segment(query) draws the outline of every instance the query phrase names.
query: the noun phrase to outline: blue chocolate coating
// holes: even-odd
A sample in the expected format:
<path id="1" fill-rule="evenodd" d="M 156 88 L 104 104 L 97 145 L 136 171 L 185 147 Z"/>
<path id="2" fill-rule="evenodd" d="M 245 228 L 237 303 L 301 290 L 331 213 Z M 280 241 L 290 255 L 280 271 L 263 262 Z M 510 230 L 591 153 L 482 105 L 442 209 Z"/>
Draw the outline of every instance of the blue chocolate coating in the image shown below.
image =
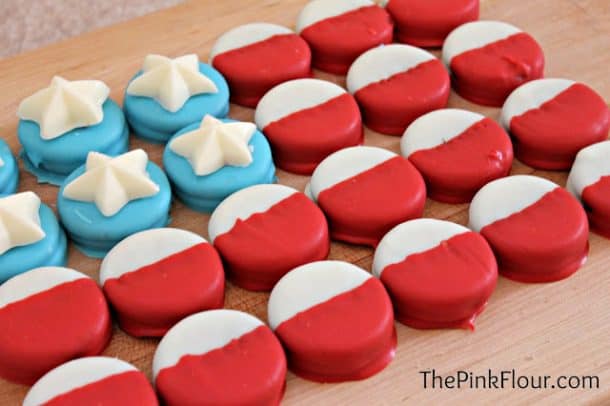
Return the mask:
<path id="1" fill-rule="evenodd" d="M 209 65 L 200 62 L 199 67 L 200 72 L 212 80 L 218 89 L 217 93 L 198 94 L 189 98 L 182 108 L 174 113 L 164 109 L 155 99 L 147 97 L 129 95 L 125 92 L 124 105 L 125 115 L 134 133 L 138 136 L 154 143 L 166 143 L 175 132 L 195 122 L 199 122 L 207 114 L 220 118 L 226 117 L 229 110 L 229 87 L 223 76 L 215 69 Z M 142 74 L 141 70 L 130 80 L 133 80 Z"/>
<path id="2" fill-rule="evenodd" d="M 87 156 L 90 151 L 95 151 L 110 155 L 117 155 L 127 151 L 129 131 L 122 110 L 114 101 L 107 99 L 103 105 L 104 116 L 102 122 L 96 125 L 74 129 L 56 138 L 49 140 L 45 140 L 40 137 L 40 129 L 37 123 L 27 120 L 20 120 L 18 128 L 18 134 L 23 150 L 21 154 L 25 169 L 35 175 L 40 183 L 48 183 L 59 186 L 67 176 L 86 162 Z"/>
<path id="3" fill-rule="evenodd" d="M 0 168 L 0 194 L 11 194 L 15 192 L 17 188 L 19 179 L 19 172 L 16 160 L 12 154 L 10 149 L 4 140 L 0 139 L 0 157 L 4 164 Z"/>
<path id="4" fill-rule="evenodd" d="M 146 198 L 132 200 L 113 216 L 105 217 L 93 202 L 81 202 L 64 197 L 63 192 L 66 185 L 85 172 L 84 165 L 73 172 L 61 186 L 58 196 L 57 207 L 61 221 L 73 242 L 85 255 L 96 258 L 103 258 L 110 249 L 123 239 L 134 233 L 152 228 L 164 227 L 168 224 L 171 199 L 171 190 L 169 182 L 165 174 L 156 164 L 149 162 L 147 166 L 147 171 L 153 181 L 159 186 L 160 190 L 157 194 Z"/>
<path id="5" fill-rule="evenodd" d="M 46 234 L 44 238 L 32 244 L 13 248 L 0 255 L 0 283 L 3 283 L 14 276 L 38 267 L 47 266 L 65 266 L 67 261 L 67 241 L 66 236 L 63 230 L 60 226 L 53 212 L 48 206 L 41 204 L 39 212 L 41 227 Z"/>
<path id="6" fill-rule="evenodd" d="M 211 213 L 226 197 L 235 192 L 252 185 L 261 184 L 276 183 L 275 169 L 269 144 L 264 135 L 258 129 L 250 140 L 249 144 L 252 149 L 253 162 L 248 167 L 226 166 L 215 172 L 204 176 L 198 176 L 194 173 L 190 162 L 184 157 L 177 154 L 169 148 L 169 144 L 164 150 L 163 161 L 164 166 L 173 186 L 174 192 L 179 199 L 192 209 L 202 212 Z M 174 135 L 172 139 L 198 128 L 201 124 L 197 122 L 184 128 Z M 224 122 L 230 122 L 235 120 L 225 119 Z"/>

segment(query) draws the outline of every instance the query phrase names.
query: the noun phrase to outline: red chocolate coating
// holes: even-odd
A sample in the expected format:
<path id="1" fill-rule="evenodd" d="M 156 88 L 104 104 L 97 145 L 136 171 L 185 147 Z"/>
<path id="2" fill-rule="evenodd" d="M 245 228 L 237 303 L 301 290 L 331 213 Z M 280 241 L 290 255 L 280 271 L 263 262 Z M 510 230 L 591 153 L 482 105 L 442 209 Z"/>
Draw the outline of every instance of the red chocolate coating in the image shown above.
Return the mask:
<path id="1" fill-rule="evenodd" d="M 500 273 L 508 278 L 523 282 L 533 283 L 550 282 L 566 278 L 578 270 L 586 260 L 588 252 L 588 234 L 589 228 L 586 214 L 577 200 L 564 189 L 559 187 L 544 195 L 538 202 L 521 211 L 483 227 L 481 234 L 486 238 L 496 255 L 498 262 Z"/>
<path id="2" fill-rule="evenodd" d="M 505 100 L 514 89 L 528 81 L 543 78 L 544 64 L 544 54 L 539 44 L 528 33 L 520 32 L 502 40 L 494 42 L 483 47 L 464 52 L 456 56 L 451 60 L 450 67 L 452 72 L 454 89 L 464 98 L 478 104 L 501 107 Z"/>
<path id="3" fill-rule="evenodd" d="M 158 400 L 154 391 L 144 374 L 139 371 L 128 371 L 123 373 L 112 375 L 106 378 L 84 386 L 80 387 L 51 399 L 44 406 L 68 406 L 77 405 L 118 406 L 130 406 L 134 405 L 143 406 L 154 406 L 158 405 Z"/>
<path id="4" fill-rule="evenodd" d="M 286 361 L 283 349 L 277 339 L 268 327 L 261 326 L 224 346 L 201 355 L 184 355 L 175 366 L 162 369 L 156 379 L 156 386 L 161 398 L 167 406 L 202 405 L 279 405 L 285 389 Z"/>
<path id="5" fill-rule="evenodd" d="M 388 231 L 396 225 L 405 221 L 422 216 L 426 198 L 426 188 L 422 177 L 412 164 L 405 158 L 398 156 L 320 192 L 317 201 L 329 220 L 331 235 L 333 239 L 355 244 L 362 244 L 374 247 Z"/>
<path id="6" fill-rule="evenodd" d="M 455 236 L 426 251 L 410 255 L 401 262 L 385 267 L 380 278 L 392 299 L 397 320 L 411 327 L 423 329 L 450 328 L 465 328 L 474 329 L 474 319 L 484 308 L 496 285 L 498 274 L 497 264 L 493 252 L 483 237 L 476 232 L 467 232 Z"/>
<path id="7" fill-rule="evenodd" d="M 561 170 L 570 168 L 578 152 L 583 148 L 594 143 L 606 140 L 610 127 L 610 110 L 603 99 L 595 92 L 585 85 L 576 83 L 539 107 L 528 111 L 523 114 L 512 118 L 510 122 L 510 131 L 515 143 L 515 153 L 518 159 L 535 168 L 554 170 Z"/>
<path id="8" fill-rule="evenodd" d="M 511 141 L 505 131 L 493 120 L 485 118 L 470 127 L 460 135 L 451 139 L 445 143 L 431 149 L 417 151 L 409 156 L 410 160 L 420 172 L 425 179 L 429 197 L 435 200 L 447 203 L 465 203 L 470 201 L 478 190 L 490 181 L 509 175 L 513 159 L 513 153 Z"/>
<path id="9" fill-rule="evenodd" d="M 269 291 L 284 274 L 296 267 L 314 261 L 326 259 L 330 245 L 327 222 L 324 215 L 316 205 L 302 193 L 296 193 L 279 202 L 263 213 L 256 213 L 245 220 L 238 220 L 230 231 L 216 237 L 214 244 L 224 259 L 229 277 L 235 284 L 245 289 L 256 291 Z"/>
<path id="10" fill-rule="evenodd" d="M 413 68 L 382 81 L 371 84 L 357 91 L 354 95 L 362 109 L 365 124 L 370 128 L 381 133 L 400 136 L 411 122 L 420 116 L 431 111 L 446 107 L 450 92 L 450 79 L 446 69 L 439 60 L 434 59 L 421 63 Z"/>
<path id="11" fill-rule="evenodd" d="M 307 43 L 299 36 L 295 34 L 274 35 L 268 39 L 243 47 L 219 54 L 213 59 L 213 66 L 221 72 L 229 84 L 232 102 L 247 107 L 255 107 L 264 94 L 273 87 L 288 80 L 311 77 L 311 52 Z"/>
<path id="12" fill-rule="evenodd" d="M 440 47 L 449 33 L 454 29 L 465 23 L 478 20 L 479 16 L 479 0 L 390 0 L 386 7 L 395 22 L 395 36 L 397 41 L 421 47 Z"/>
<path id="13" fill-rule="evenodd" d="M 610 176 L 604 176 L 595 183 L 585 188 L 582 192 L 581 199 L 588 216 L 591 228 L 595 232 L 605 237 L 610 239 Z"/>
<path id="14" fill-rule="evenodd" d="M 13 382 L 30 385 L 47 372 L 63 363 L 78 357 L 98 355 L 106 346 L 111 336 L 111 322 L 107 304 L 101 291 L 92 279 L 84 278 L 59 285 L 3 307 L 0 312 L 0 377 Z"/>
<path id="15" fill-rule="evenodd" d="M 263 131 L 269 140 L 273 150 L 274 161 L 277 166 L 287 171 L 302 174 L 311 174 L 317 165 L 330 154 L 344 148 L 362 144 L 364 136 L 360 111 L 354 98 L 350 94 L 346 93 L 317 106 L 299 111 L 267 125 Z"/>
<path id="16" fill-rule="evenodd" d="M 370 278 L 357 288 L 338 295 L 327 301 L 312 307 L 281 323 L 275 331 L 286 349 L 290 370 L 306 379 L 322 382 L 337 382 L 364 379 L 380 371 L 388 365 L 395 355 L 396 339 L 391 302 L 381 283 L 375 278 Z"/>
<path id="17" fill-rule="evenodd" d="M 346 74 L 353 61 L 361 54 L 367 50 L 382 44 L 388 44 L 392 42 L 393 32 L 393 23 L 386 10 L 376 5 L 366 6 L 337 16 L 325 19 L 309 26 L 302 30 L 301 35 L 311 47 L 314 67 L 326 72 L 342 75 Z"/>
<path id="18" fill-rule="evenodd" d="M 220 308 L 224 305 L 224 274 L 221 260 L 213 246 L 207 243 L 201 243 L 155 263 L 106 281 L 103 288 L 110 302 L 117 313 L 121 328 L 131 335 L 138 337 L 161 337 L 176 323 L 187 316 L 205 310 Z"/>

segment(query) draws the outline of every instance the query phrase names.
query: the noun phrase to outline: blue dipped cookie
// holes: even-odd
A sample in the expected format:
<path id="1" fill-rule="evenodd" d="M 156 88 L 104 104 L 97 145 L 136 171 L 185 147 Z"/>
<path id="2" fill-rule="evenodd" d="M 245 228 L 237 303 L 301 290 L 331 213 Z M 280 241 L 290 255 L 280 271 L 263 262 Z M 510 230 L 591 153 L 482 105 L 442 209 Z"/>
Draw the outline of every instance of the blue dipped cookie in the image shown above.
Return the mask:
<path id="1" fill-rule="evenodd" d="M 229 109 L 229 87 L 222 75 L 209 65 L 200 63 L 196 55 L 192 54 L 172 59 L 159 55 L 149 55 L 145 58 L 143 68 L 131 80 L 125 91 L 124 109 L 128 122 L 136 135 L 153 143 L 166 143 L 174 133 L 186 126 L 199 121 L 207 114 L 221 118 L 227 116 Z"/>
<path id="2" fill-rule="evenodd" d="M 184 128 L 173 136 L 164 150 L 163 163 L 176 195 L 179 199 L 192 209 L 202 212 L 210 213 L 227 197 L 237 191 L 252 185 L 273 183 L 277 180 L 269 142 L 253 123 L 240 122 L 228 119 L 219 120 L 211 116 L 206 116 L 201 123 L 195 123 Z"/>
<path id="3" fill-rule="evenodd" d="M 69 81 L 57 76 L 52 81 L 50 86 L 35 93 L 21 102 L 18 113 L 19 118 L 18 137 L 22 146 L 21 156 L 25 169 L 35 175 L 40 183 L 60 185 L 67 176 L 86 161 L 88 153 L 94 151 L 110 155 L 121 154 L 127 150 L 129 131 L 125 118 L 121 109 L 115 102 L 108 98 L 109 89 L 103 82 L 93 80 Z"/>
<path id="4" fill-rule="evenodd" d="M 11 194 L 15 192 L 17 188 L 19 179 L 19 172 L 17 163 L 10 149 L 4 140 L 0 139 L 0 195 L 7 194 Z"/>
<path id="5" fill-rule="evenodd" d="M 115 245 L 123 239 L 134 233 L 152 228 L 164 227 L 168 224 L 171 199 L 171 190 L 169 182 L 165 174 L 156 164 L 149 162 L 146 152 L 140 149 L 131 151 L 116 157 L 93 152 L 88 156 L 86 164 L 73 172 L 62 185 L 59 192 L 57 206 L 61 221 L 70 237 L 81 251 L 90 257 L 101 258 Z"/>
<path id="6" fill-rule="evenodd" d="M 34 268 L 46 266 L 65 266 L 67 259 L 67 242 L 66 237 L 53 212 L 49 207 L 41 203 L 40 199 L 34 192 L 25 192 L 16 194 L 0 196 L 0 220 L 7 216 L 11 221 L 0 221 L 0 233 L 8 237 L 0 240 L 0 284 L 13 277 Z"/>

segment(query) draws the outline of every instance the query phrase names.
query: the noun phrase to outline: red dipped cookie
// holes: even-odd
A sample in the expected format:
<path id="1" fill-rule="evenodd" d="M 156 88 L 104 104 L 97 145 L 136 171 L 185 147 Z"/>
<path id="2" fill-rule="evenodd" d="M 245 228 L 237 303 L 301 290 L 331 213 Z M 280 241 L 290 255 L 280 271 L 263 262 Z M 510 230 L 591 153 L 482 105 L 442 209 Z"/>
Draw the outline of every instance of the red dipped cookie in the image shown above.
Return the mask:
<path id="1" fill-rule="evenodd" d="M 84 357 L 65 363 L 50 371 L 34 384 L 24 400 L 23 406 L 67 406 L 71 405 L 124 406 L 158 406 L 158 401 L 154 390 L 143 373 L 130 364 L 117 358 L 103 357 Z"/>
<path id="2" fill-rule="evenodd" d="M 367 50 L 383 44 L 388 44 L 392 42 L 393 34 L 393 24 L 390 16 L 387 11 L 370 0 L 313 0 L 305 5 L 298 17 L 297 24 L 297 31 L 307 42 L 311 47 L 314 67 L 326 72 L 343 75 L 347 72 L 349 67 L 358 56 Z"/>
<path id="3" fill-rule="evenodd" d="M 265 95 L 257 107 L 255 114 L 255 121 L 259 129 L 266 135 L 272 147 L 274 160 L 277 166 L 287 171 L 302 174 L 311 174 L 317 165 L 328 155 L 343 148 L 362 144 L 364 136 L 360 111 L 355 99 L 341 87 L 327 81 L 312 79 L 301 79 L 284 83 L 274 88 Z"/>
<path id="4" fill-rule="evenodd" d="M 408 45 L 394 44 L 372 49 L 359 56 L 350 68 L 347 77 L 347 88 L 355 97 L 363 112 L 364 123 L 370 128 L 378 132 L 393 135 L 401 135 L 409 124 L 421 115 L 447 106 L 450 90 L 450 80 L 447 70 L 439 60 L 426 51 Z"/>
<path id="5" fill-rule="evenodd" d="M 492 181 L 481 189 L 475 196 L 470 207 L 469 227 L 483 235 L 489 243 L 497 258 L 500 273 L 507 277 L 518 281 L 531 283 L 550 282 L 566 278 L 575 272 L 585 263 L 588 253 L 588 224 L 585 212 L 576 199 L 566 190 L 548 180 L 534 176 L 524 175 L 516 175 Z"/>
<path id="6" fill-rule="evenodd" d="M 269 299 L 268 310 L 269 324 L 285 347 L 290 370 L 306 379 L 322 382 L 338 382 L 364 379 L 377 373 L 387 366 L 394 356 L 396 344 L 396 334 L 394 326 L 392 304 L 382 284 L 361 268 L 346 262 L 338 261 L 320 261 L 298 267 L 282 278 L 274 288 Z"/>
<path id="7" fill-rule="evenodd" d="M 330 245 L 327 222 L 321 210 L 304 194 L 290 187 L 275 184 L 253 186 L 239 191 L 230 196 L 221 203 L 212 214 L 208 227 L 210 239 L 221 255 L 226 265 L 228 277 L 238 286 L 253 291 L 269 291 L 281 277 L 295 267 L 309 262 L 326 259 Z"/>
<path id="8" fill-rule="evenodd" d="M 395 22 L 395 39 L 400 42 L 422 47 L 440 47 L 447 36 L 453 29 L 465 23 L 477 20 L 479 16 L 479 0 L 383 0 L 382 3 Z"/>
<path id="9" fill-rule="evenodd" d="M 266 23 L 251 23 L 234 28 L 220 36 L 212 48 L 210 57 L 211 63 L 226 78 L 230 88 L 231 99 L 234 103 L 248 107 L 255 107 L 262 96 L 273 87 L 288 80 L 307 77 L 311 76 L 311 52 L 307 43 L 290 29 L 279 25 Z"/>
<path id="10" fill-rule="evenodd" d="M 201 237 L 188 231 L 170 228 L 159 228 L 136 233 L 123 240 L 108 253 L 101 264 L 100 279 L 105 294 L 117 314 L 120 327 L 129 334 L 138 337 L 161 337 L 176 323 L 188 315 L 210 309 L 221 308 L 224 303 L 224 274 L 221 260 L 214 247 Z"/>
<path id="11" fill-rule="evenodd" d="M 501 115 L 502 123 L 511 134 L 515 145 L 515 153 L 518 159 L 532 167 L 550 170 L 562 170 L 570 168 L 578 151 L 587 146 L 607 139 L 610 126 L 610 110 L 602 97 L 586 85 L 565 79 L 541 79 L 526 83 L 513 91 L 504 104 Z"/>
<path id="12" fill-rule="evenodd" d="M 74 358 L 102 353 L 111 336 L 111 322 L 107 304 L 101 290 L 92 279 L 81 273 L 68 268 L 54 267 L 44 267 L 31 270 L 10 279 L 0 286 L 0 363 L 0 377 L 13 382 L 24 384 L 32 384 L 45 373 L 59 365 Z"/>
<path id="13" fill-rule="evenodd" d="M 233 310 L 211 310 L 192 315 L 175 325 L 160 342 L 153 359 L 153 371 L 155 386 L 162 401 L 168 406 L 201 405 L 250 405 L 273 406 L 279 404 L 284 394 L 286 371 L 286 358 L 280 343 L 271 330 L 258 319 L 246 313 Z"/>
<path id="14" fill-rule="evenodd" d="M 500 107 L 512 91 L 521 85 L 529 81 L 542 78 L 544 69 L 544 55 L 540 46 L 532 36 L 509 24 L 497 21 L 478 21 L 464 24 L 452 31 L 444 42 L 442 53 L 443 61 L 451 71 L 454 89 L 464 98 L 474 103 L 491 106 Z"/>
<path id="15" fill-rule="evenodd" d="M 581 150 L 577 155 L 569 175 L 566 188 L 577 198 L 580 200 L 586 211 L 588 216 L 591 228 L 596 232 L 610 240 L 610 140 L 592 145 Z"/>
<path id="16" fill-rule="evenodd" d="M 477 191 L 490 181 L 508 175 L 511 169 L 513 154 L 511 140 L 501 126 L 491 119 L 477 113 L 458 109 L 442 109 L 424 115 L 411 124 L 401 139 L 401 152 L 420 172 L 425 179 L 429 197 L 435 200 L 447 203 L 468 203 Z"/>
<path id="17" fill-rule="evenodd" d="M 460 225 L 446 221 L 431 219 L 417 219 L 400 224 L 390 231 L 381 241 L 375 252 L 373 266 L 373 274 L 380 279 L 388 291 L 393 303 L 397 320 L 411 327 L 424 329 L 441 328 L 465 328 L 474 329 L 474 320 L 483 310 L 495 287 L 498 275 L 497 263 L 491 248 L 482 236 Z"/>
<path id="18" fill-rule="evenodd" d="M 422 216 L 426 198 L 426 189 L 424 181 L 420 174 L 408 160 L 390 151 L 381 148 L 364 146 L 343 149 L 326 158 L 316 169 L 306 192 L 319 206 L 328 218 L 332 238 L 349 243 L 376 246 L 380 239 L 394 226 L 405 221 Z"/>

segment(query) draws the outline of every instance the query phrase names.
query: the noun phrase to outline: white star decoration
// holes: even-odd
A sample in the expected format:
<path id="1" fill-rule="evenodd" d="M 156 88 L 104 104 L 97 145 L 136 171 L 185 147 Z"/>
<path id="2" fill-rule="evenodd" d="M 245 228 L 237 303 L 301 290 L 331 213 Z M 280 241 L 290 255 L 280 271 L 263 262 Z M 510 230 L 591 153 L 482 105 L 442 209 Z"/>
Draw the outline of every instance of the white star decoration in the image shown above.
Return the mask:
<path id="1" fill-rule="evenodd" d="M 25 192 L 0 198 L 0 256 L 12 248 L 32 244 L 44 238 L 45 234 L 40 225 L 39 210 L 41 202 L 39 197 L 34 192 Z"/>
<path id="2" fill-rule="evenodd" d="M 199 61 L 197 55 L 191 54 L 172 59 L 159 55 L 148 55 L 144 61 L 142 75 L 133 80 L 127 88 L 127 94 L 155 98 L 163 108 L 171 112 L 175 112 L 181 109 L 186 102 L 191 96 L 204 93 L 217 93 L 218 89 L 213 81 L 199 71 Z"/>
<path id="3" fill-rule="evenodd" d="M 248 144 L 257 127 L 252 123 L 238 122 L 225 123 L 207 114 L 202 121 L 200 128 L 177 137 L 171 142 L 169 148 L 176 153 L 184 157 L 190 162 L 195 174 L 201 176 L 215 172 L 226 165 L 237 166 L 248 166 L 253 160 L 252 153 Z"/>
<path id="4" fill-rule="evenodd" d="M 137 149 L 114 158 L 97 152 L 90 152 L 87 157 L 86 170 L 82 175 L 72 181 L 64 188 L 63 195 L 67 198 L 74 200 L 88 202 L 94 202 L 102 214 L 107 217 L 115 215 L 130 201 L 151 196 L 159 192 L 159 186 L 150 179 L 146 171 L 148 156 L 144 150 Z"/>
<path id="5" fill-rule="evenodd" d="M 0 167 L 4 166 L 4 160 L 3 162 L 2 158 L 0 158 Z"/>
<path id="6" fill-rule="evenodd" d="M 92 80 L 68 81 L 56 75 L 52 80 L 50 86 L 37 92 L 23 100 L 20 104 L 18 110 L 19 119 L 35 121 L 39 125 L 41 137 L 46 140 L 54 139 L 76 128 L 90 126 L 100 123 L 103 119 L 103 111 L 102 106 L 109 94 L 109 88 L 102 81 Z"/>

